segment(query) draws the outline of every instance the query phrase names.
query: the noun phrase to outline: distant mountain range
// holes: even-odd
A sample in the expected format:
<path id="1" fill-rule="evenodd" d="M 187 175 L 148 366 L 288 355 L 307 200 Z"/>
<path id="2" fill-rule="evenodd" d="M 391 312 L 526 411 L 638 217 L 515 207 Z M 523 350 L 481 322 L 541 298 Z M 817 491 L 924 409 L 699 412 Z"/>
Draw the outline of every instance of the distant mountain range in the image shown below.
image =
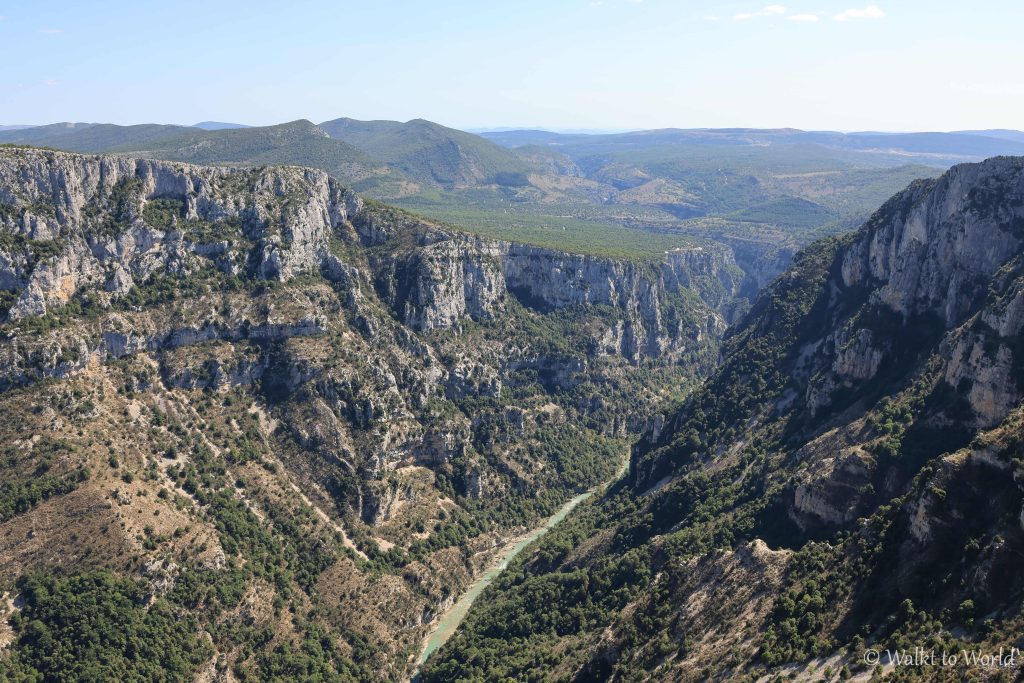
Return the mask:
<path id="1" fill-rule="evenodd" d="M 0 143 L 26 144 L 82 152 L 114 152 L 204 164 L 221 163 L 244 165 L 281 164 L 303 165 L 321 168 L 362 191 L 379 190 L 384 196 L 404 190 L 392 187 L 404 181 L 439 188 L 452 188 L 517 177 L 521 181 L 530 168 L 513 152 L 481 137 L 423 120 L 402 123 L 390 121 L 359 121 L 343 118 L 316 125 L 304 119 L 262 128 L 215 122 L 203 122 L 194 126 L 148 124 L 124 126 L 110 124 L 64 123 L 0 132 Z"/>
<path id="2" fill-rule="evenodd" d="M 165 139 L 180 133 L 198 130 L 193 128 L 183 126 L 159 124 L 146 124 L 127 126 L 108 124 L 64 122 L 53 124 L 0 132 L 0 143 L 26 144 L 35 146 L 52 147 L 69 151 L 86 152 L 97 152 L 128 147 L 159 139 Z"/>
<path id="3" fill-rule="evenodd" d="M 483 130 L 477 134 L 446 127 L 423 119 L 402 122 L 382 120 L 369 121 L 341 118 L 315 125 L 305 120 L 263 127 L 207 120 L 190 126 L 151 124 L 121 126 L 113 124 L 68 122 L 37 126 L 13 125 L 0 126 L 0 143 L 29 144 L 86 152 L 135 150 L 143 146 L 154 152 L 180 148 L 194 141 L 197 130 L 228 136 L 227 131 L 247 131 L 243 137 L 233 138 L 234 145 L 248 136 L 269 146 L 261 154 L 279 145 L 281 132 L 306 135 L 321 141 L 328 137 L 348 144 L 418 182 L 442 186 L 476 184 L 507 173 L 524 173 L 533 170 L 520 154 L 505 152 L 528 146 L 554 147 L 572 156 L 663 146 L 696 145 L 734 146 L 815 145 L 842 151 L 853 151 L 869 155 L 914 157 L 916 161 L 932 161 L 940 165 L 1004 154 L 1024 154 L 1024 132 L 1004 129 L 972 130 L 949 132 L 843 132 L 739 128 L 713 129 L 660 129 L 623 132 L 556 132 L 540 129 L 509 129 Z M 246 162 L 245 155 L 232 154 L 226 161 Z"/>
<path id="4" fill-rule="evenodd" d="M 957 131 L 957 133 L 980 136 L 1011 140 L 1024 142 L 1024 132 L 1015 130 L 1001 129 L 989 129 L 987 130 Z"/>
<path id="5" fill-rule="evenodd" d="M 617 134 L 629 132 L 634 132 L 641 129 L 632 128 L 614 129 L 590 128 L 551 129 L 528 126 L 501 126 L 497 127 L 471 128 L 464 129 L 468 132 L 480 135 L 487 133 L 496 133 L 523 130 L 542 130 L 556 133 L 567 134 L 581 134 L 594 135 Z"/>
<path id="6" fill-rule="evenodd" d="M 1024 133 L 1010 130 L 968 131 L 949 133 L 883 133 L 869 132 L 847 133 L 824 131 L 805 131 L 794 129 L 658 129 L 615 134 L 597 135 L 554 133 L 542 130 L 516 130 L 481 133 L 482 137 L 511 148 L 527 145 L 572 146 L 585 146 L 591 150 L 627 149 L 654 144 L 669 145 L 739 145 L 814 144 L 837 149 L 892 154 L 926 155 L 945 159 L 951 157 L 985 157 L 1002 154 L 1020 154 L 1024 149 Z"/>
<path id="7" fill-rule="evenodd" d="M 223 122 L 213 121 L 204 121 L 195 124 L 191 127 L 200 128 L 206 130 L 218 130 L 244 128 L 249 128 L 253 126 L 243 124 Z"/>

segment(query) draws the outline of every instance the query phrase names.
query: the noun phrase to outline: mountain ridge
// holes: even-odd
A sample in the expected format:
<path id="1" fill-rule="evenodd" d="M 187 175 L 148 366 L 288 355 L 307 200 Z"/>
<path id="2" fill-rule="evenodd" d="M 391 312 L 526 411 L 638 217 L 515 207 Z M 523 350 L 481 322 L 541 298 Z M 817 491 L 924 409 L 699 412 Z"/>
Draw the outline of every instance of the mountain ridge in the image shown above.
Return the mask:
<path id="1" fill-rule="evenodd" d="M 389 121 L 361 121 L 345 118 L 341 118 L 319 124 L 333 137 L 342 140 L 401 169 L 408 176 L 421 182 L 451 187 L 503 180 L 511 182 L 528 171 L 528 166 L 514 155 L 476 135 L 453 129 L 422 119 L 414 119 L 404 123 Z"/>

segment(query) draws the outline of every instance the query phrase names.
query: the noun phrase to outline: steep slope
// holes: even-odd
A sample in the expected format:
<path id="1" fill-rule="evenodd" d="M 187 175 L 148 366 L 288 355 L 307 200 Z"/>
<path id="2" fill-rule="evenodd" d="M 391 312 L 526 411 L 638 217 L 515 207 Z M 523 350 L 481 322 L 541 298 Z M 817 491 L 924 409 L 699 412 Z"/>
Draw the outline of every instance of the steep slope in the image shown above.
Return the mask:
<path id="1" fill-rule="evenodd" d="M 777 675 L 796 674 L 828 680 L 851 672 L 871 676 L 865 649 L 943 651 L 960 655 L 960 665 L 902 668 L 900 679 L 959 680 L 1016 675 L 964 662 L 961 650 L 989 653 L 1021 646 L 1024 538 L 1024 406 L 1024 316 L 1024 158 L 999 158 L 954 168 L 938 180 L 917 182 L 888 202 L 858 232 L 811 245 L 764 294 L 724 341 L 722 366 L 673 415 L 655 420 L 633 454 L 630 473 L 613 494 L 583 510 L 495 583 L 458 635 L 429 665 L 426 680 L 526 678 L 537 675 L 556 680 L 770 680 Z"/>
<path id="2" fill-rule="evenodd" d="M 525 175 L 531 168 L 513 153 L 481 137 L 421 119 L 415 119 L 404 123 L 393 121 L 362 121 L 346 118 L 341 118 L 319 124 L 331 137 L 345 142 L 401 170 L 404 174 L 418 182 L 433 186 L 452 188 L 483 184 L 526 184 Z"/>
<path id="3" fill-rule="evenodd" d="M 158 666 L 183 678 L 397 680 L 406 675 L 433 620 L 502 547 L 574 495 L 610 477 L 626 456 L 628 440 L 650 415 L 636 405 L 658 406 L 680 395 L 695 376 L 711 367 L 739 279 L 730 251 L 715 245 L 678 250 L 649 263 L 595 258 L 454 233 L 399 211 L 364 201 L 321 171 L 291 167 L 238 169 L 26 149 L 1 149 L 0 159 L 0 463 L 0 678 L 146 678 Z"/>

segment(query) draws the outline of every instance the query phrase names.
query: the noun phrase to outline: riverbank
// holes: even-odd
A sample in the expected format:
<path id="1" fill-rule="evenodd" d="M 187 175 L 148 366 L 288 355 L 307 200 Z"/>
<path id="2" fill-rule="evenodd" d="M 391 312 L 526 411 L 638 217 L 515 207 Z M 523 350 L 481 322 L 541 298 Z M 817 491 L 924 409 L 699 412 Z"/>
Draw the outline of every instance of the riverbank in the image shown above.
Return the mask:
<path id="1" fill-rule="evenodd" d="M 468 613 L 470 608 L 477 598 L 507 566 L 509 562 L 534 541 L 540 538 L 562 521 L 573 509 L 599 491 L 602 491 L 622 477 L 627 472 L 629 460 L 628 454 L 623 464 L 609 481 L 586 492 L 579 494 L 565 503 L 559 510 L 542 524 L 523 536 L 509 543 L 501 551 L 490 567 L 474 581 L 452 606 L 440 616 L 437 624 L 426 636 L 411 680 L 415 681 L 420 668 L 432 654 L 449 640 Z"/>

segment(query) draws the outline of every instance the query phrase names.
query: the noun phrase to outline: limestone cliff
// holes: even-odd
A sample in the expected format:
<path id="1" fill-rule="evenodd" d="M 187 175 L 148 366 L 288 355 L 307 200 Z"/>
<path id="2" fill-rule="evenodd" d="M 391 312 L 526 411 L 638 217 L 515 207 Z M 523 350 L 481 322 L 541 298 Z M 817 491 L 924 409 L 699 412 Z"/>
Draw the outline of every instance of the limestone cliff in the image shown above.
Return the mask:
<path id="1" fill-rule="evenodd" d="M 401 321 L 417 331 L 453 328 L 464 318 L 485 320 L 501 309 L 509 290 L 527 305 L 547 310 L 586 305 L 612 307 L 622 321 L 613 331 L 615 350 L 631 358 L 652 357 L 720 335 L 726 325 L 723 315 L 739 289 L 740 274 L 728 249 L 714 245 L 669 251 L 660 266 L 570 254 L 445 231 L 390 210 L 364 207 L 362 201 L 319 170 L 290 168 L 235 171 L 116 157 L 86 157 L 59 153 L 6 151 L 0 167 L 0 198 L 5 242 L 0 248 L 0 286 L 17 296 L 6 311 L 9 320 L 42 315 L 62 305 L 83 288 L 100 287 L 114 300 L 159 271 L 186 275 L 208 266 L 229 274 L 286 282 L 299 274 L 322 273 L 337 282 L 368 276 Z M 349 238 L 368 248 L 399 240 L 405 246 L 370 256 L 371 273 L 363 273 L 331 250 L 332 242 Z M 708 309 L 696 315 L 668 315 L 672 297 L 684 290 L 698 294 Z M 56 252 L 30 264 L 35 242 L 48 241 Z M 237 227 L 236 236 L 222 230 L 225 222 Z M 110 230 L 114 218 L 124 229 Z"/>

